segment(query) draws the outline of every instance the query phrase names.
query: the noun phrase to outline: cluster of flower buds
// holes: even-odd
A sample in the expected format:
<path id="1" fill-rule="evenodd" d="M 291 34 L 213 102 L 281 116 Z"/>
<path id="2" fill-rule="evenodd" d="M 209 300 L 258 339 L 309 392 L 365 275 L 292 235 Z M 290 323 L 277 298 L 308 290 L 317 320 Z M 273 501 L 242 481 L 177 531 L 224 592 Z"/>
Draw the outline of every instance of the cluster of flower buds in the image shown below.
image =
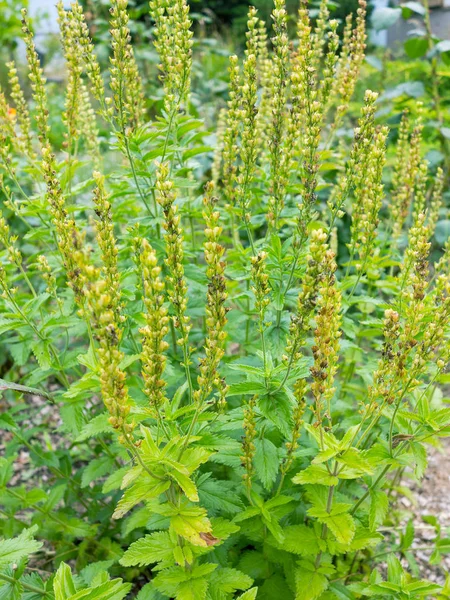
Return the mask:
<path id="1" fill-rule="evenodd" d="M 31 159 L 35 159 L 35 153 L 33 148 L 33 144 L 31 126 L 31 121 L 27 102 L 20 84 L 15 63 L 12 61 L 7 63 L 8 71 L 8 76 L 11 92 L 11 97 L 15 105 L 15 109 L 8 108 L 11 115 L 14 110 L 14 116 L 17 120 L 20 126 L 20 133 L 18 137 L 18 141 L 21 151 Z"/>
<path id="2" fill-rule="evenodd" d="M 388 133 L 388 127 L 383 127 L 374 132 L 373 142 L 367 153 L 365 163 L 361 168 L 365 177 L 358 177 L 357 184 L 354 191 L 354 199 L 352 217 L 351 233 L 350 254 L 352 259 L 357 252 L 360 261 L 356 267 L 359 272 L 366 270 L 373 252 L 379 221 L 379 213 L 381 209 L 384 196 L 384 188 L 382 180 L 386 151 L 386 141 Z"/>
<path id="3" fill-rule="evenodd" d="M 262 319 L 264 319 L 264 315 L 270 302 L 270 298 L 269 298 L 271 289 L 269 283 L 269 277 L 266 271 L 266 261 L 268 256 L 266 252 L 262 251 L 251 258 L 251 277 L 253 284 L 251 288 L 255 296 L 255 310 L 260 314 Z"/>
<path id="4" fill-rule="evenodd" d="M 296 313 L 291 316 L 291 322 L 289 330 L 289 335 L 285 353 L 283 357 L 284 362 L 289 361 L 295 365 L 302 355 L 301 350 L 306 341 L 306 337 L 311 327 L 311 321 L 317 302 L 320 287 L 325 274 L 324 270 L 326 266 L 325 260 L 328 249 L 327 242 L 327 236 L 324 230 L 312 230 L 309 252 L 307 259 L 306 271 L 302 281 L 302 286 L 298 296 Z"/>
<path id="5" fill-rule="evenodd" d="M 47 258 L 43 255 L 39 255 L 37 258 L 37 266 L 43 278 L 46 283 L 46 289 L 47 293 L 53 296 L 56 300 L 60 307 L 62 307 L 63 300 L 57 296 L 57 285 L 56 278 L 48 262 Z"/>
<path id="6" fill-rule="evenodd" d="M 205 260 L 207 266 L 206 273 L 208 280 L 208 286 L 206 308 L 206 324 L 207 334 L 205 342 L 205 357 L 200 360 L 199 368 L 200 373 L 197 379 L 199 388 L 194 393 L 194 400 L 200 404 L 206 400 L 214 387 L 219 391 L 219 403 L 224 404 L 227 389 L 224 381 L 220 376 L 218 368 L 225 351 L 226 332 L 225 327 L 227 321 L 226 317 L 228 310 L 225 304 L 227 297 L 225 273 L 225 263 L 223 259 L 225 249 L 219 242 L 222 232 L 222 228 L 219 224 L 220 214 L 215 208 L 216 199 L 213 195 L 214 187 L 212 183 L 207 183 L 205 192 L 203 216 L 206 224 L 205 233 L 206 240 L 204 244 Z"/>
<path id="7" fill-rule="evenodd" d="M 142 119 L 145 112 L 143 86 L 131 44 L 131 38 L 128 26 L 128 17 L 127 10 L 128 0 L 113 0 L 110 11 L 111 17 L 111 30 L 113 55 L 110 59 L 111 63 L 110 70 L 111 75 L 110 84 L 113 96 L 117 122 L 121 132 L 125 133 L 128 127 L 137 127 L 142 124 Z"/>
<path id="8" fill-rule="evenodd" d="M 48 140 L 49 126 L 49 115 L 47 97 L 45 86 L 46 82 L 35 47 L 33 39 L 33 35 L 27 17 L 27 9 L 21 9 L 22 21 L 22 30 L 26 48 L 26 53 L 29 70 L 29 77 L 33 93 L 33 98 L 36 106 L 35 117 L 38 129 L 41 145 L 44 146 Z"/>
<path id="9" fill-rule="evenodd" d="M 416 184 L 421 163 L 421 158 L 420 153 L 423 127 L 421 113 L 421 105 L 419 105 L 414 127 L 410 136 L 409 133 L 409 116 L 404 112 L 400 126 L 397 147 L 397 161 L 392 180 L 392 196 L 390 206 L 392 225 L 393 246 L 397 244 L 410 210 Z"/>
<path id="10" fill-rule="evenodd" d="M 0 241 L 2 245 L 3 245 L 7 252 L 9 262 L 15 265 L 20 268 L 22 265 L 22 255 L 20 251 L 16 246 L 16 242 L 18 238 L 17 235 L 11 235 L 10 229 L 8 224 L 6 220 L 3 216 L 2 210 L 0 213 Z"/>
<path id="11" fill-rule="evenodd" d="M 347 18 L 345 31 L 341 53 L 337 65 L 337 72 L 332 90 L 331 96 L 339 101 L 332 127 L 335 130 L 339 127 L 345 114 L 348 109 L 349 103 L 354 91 L 365 55 L 366 41 L 366 22 L 367 4 L 366 0 L 359 0 L 355 27 L 352 32 L 352 15 Z"/>
<path id="12" fill-rule="evenodd" d="M 383 326 L 384 340 L 382 354 L 373 378 L 373 383 L 368 390 L 368 401 L 367 410 L 370 414 L 378 407 L 380 398 L 382 399 L 382 403 L 392 404 L 395 399 L 392 382 L 397 368 L 393 366 L 399 355 L 398 342 L 401 330 L 399 313 L 392 309 L 386 309 L 384 316 Z"/>
<path id="13" fill-rule="evenodd" d="M 71 9 L 67 16 L 71 21 L 71 27 L 73 31 L 73 39 L 79 44 L 83 59 L 85 69 L 91 84 L 91 89 L 93 96 L 99 102 L 104 115 L 106 117 L 105 89 L 101 73 L 101 69 L 94 50 L 94 46 L 90 37 L 89 30 L 85 20 L 82 6 L 76 1 L 71 4 Z"/>
<path id="14" fill-rule="evenodd" d="M 79 307 L 83 307 L 83 285 L 80 276 L 80 265 L 87 263 L 87 250 L 84 243 L 84 236 L 79 230 L 73 217 L 68 214 L 65 204 L 65 200 L 57 174 L 56 161 L 47 143 L 42 149 L 42 160 L 41 164 L 46 185 L 46 195 L 56 232 L 58 245 L 64 264 L 69 285 L 75 294 L 75 299 Z"/>
<path id="15" fill-rule="evenodd" d="M 315 318 L 316 326 L 314 333 L 314 344 L 312 348 L 314 363 L 310 370 L 313 380 L 311 387 L 315 402 L 316 426 L 321 425 L 323 417 L 322 413 L 323 403 L 327 402 L 327 409 L 326 418 L 331 426 L 331 417 L 330 402 L 336 390 L 333 385 L 338 363 L 341 332 L 341 294 L 336 284 L 335 272 L 336 268 L 335 255 L 331 250 L 327 250 L 323 260 L 323 274 L 319 289 L 319 295 L 317 303 L 317 310 Z"/>
<path id="16" fill-rule="evenodd" d="M 303 419 L 306 407 L 306 400 L 307 384 L 306 379 L 298 379 L 294 386 L 294 394 L 296 402 L 292 417 L 293 423 L 292 431 L 290 440 L 286 442 L 286 456 L 283 461 L 281 468 L 282 475 L 286 474 L 289 470 L 293 462 L 295 452 L 299 446 L 299 439 L 304 421 Z"/>
<path id="17" fill-rule="evenodd" d="M 120 286 L 120 276 L 117 261 L 118 250 L 116 240 L 114 234 L 114 228 L 111 211 L 111 204 L 105 188 L 104 176 L 97 171 L 94 171 L 93 176 L 96 186 L 94 193 L 94 201 L 95 211 L 97 218 L 95 222 L 96 236 L 97 242 L 101 252 L 102 268 L 102 272 L 107 284 L 112 303 L 110 308 L 113 310 L 117 323 L 122 323 L 124 319 L 120 314 L 122 309 Z"/>
<path id="18" fill-rule="evenodd" d="M 111 308 L 112 300 L 107 281 L 101 277 L 100 269 L 83 263 L 80 267 L 84 283 L 86 303 L 85 315 L 90 317 L 94 333 L 98 342 L 97 355 L 102 397 L 105 405 L 110 415 L 109 420 L 113 428 L 120 432 L 119 441 L 129 446 L 135 423 L 128 420 L 131 406 L 126 381 L 126 374 L 120 366 L 125 354 L 119 349 L 123 331 L 117 324 L 114 312 Z"/>
<path id="19" fill-rule="evenodd" d="M 229 76 L 230 78 L 228 107 L 226 119 L 226 126 L 223 137 L 222 168 L 222 182 L 225 198 L 230 208 L 234 207 L 235 201 L 235 196 L 234 187 L 237 171 L 236 162 L 239 151 L 238 143 L 237 142 L 239 133 L 241 117 L 240 74 L 237 55 L 230 56 Z"/>
<path id="20" fill-rule="evenodd" d="M 146 323 L 140 330 L 142 337 L 142 351 L 141 355 L 142 367 L 142 372 L 145 384 L 144 390 L 149 400 L 150 405 L 158 408 L 165 401 L 164 389 L 166 384 L 163 378 L 166 361 L 165 352 L 169 345 L 164 339 L 168 332 L 169 317 L 167 309 L 164 305 L 165 297 L 165 286 L 161 276 L 161 272 L 155 252 L 147 240 L 141 238 L 140 271 L 143 281 L 145 312 L 144 316 Z"/>
<path id="21" fill-rule="evenodd" d="M 193 33 L 191 29 L 192 24 L 189 15 L 189 6 L 186 0 L 175 0 L 171 4 L 161 0 L 150 0 L 150 7 L 151 13 L 155 23 L 155 38 L 154 43 L 160 59 L 161 78 L 164 85 L 165 95 L 164 102 L 165 110 L 169 118 L 173 118 L 174 114 L 179 110 L 182 104 L 187 102 L 189 93 L 192 62 Z"/>
<path id="22" fill-rule="evenodd" d="M 159 164 L 157 171 L 156 189 L 158 194 L 158 202 L 162 208 L 164 215 L 166 233 L 165 237 L 166 245 L 166 262 L 169 272 L 167 280 L 168 284 L 169 299 L 173 306 L 175 314 L 174 319 L 174 325 L 178 329 L 180 336 L 178 340 L 178 345 L 187 347 L 189 332 L 191 328 L 190 319 L 186 313 L 187 305 L 187 286 L 185 278 L 183 262 L 184 258 L 184 239 L 180 219 L 175 201 L 176 197 L 173 183 L 169 178 L 169 168 L 167 164 Z"/>
<path id="23" fill-rule="evenodd" d="M 360 194 L 364 194 L 366 173 L 368 166 L 368 158 L 370 154 L 375 133 L 375 128 L 374 119 L 376 108 L 375 104 L 378 97 L 377 93 L 370 90 L 366 90 L 364 98 L 364 104 L 361 110 L 361 116 L 354 131 L 354 140 L 350 154 L 349 160 L 347 161 L 344 174 L 339 178 L 333 190 L 327 203 L 332 214 L 331 221 L 332 226 L 336 218 L 342 218 L 344 215 L 343 207 L 352 189 L 360 190 Z"/>
<path id="24" fill-rule="evenodd" d="M 88 91 L 82 77 L 84 62 L 84 53 L 83 46 L 79 43 L 80 29 L 81 29 L 79 20 L 82 13 L 71 11 L 66 11 L 62 2 L 58 2 L 57 6 L 61 35 L 62 47 L 67 66 L 68 74 L 67 88 L 65 104 L 66 108 L 63 117 L 66 126 L 65 139 L 65 146 L 70 156 L 82 135 L 85 136 L 89 148 L 98 161 L 98 133 L 94 111 L 91 104 Z"/>
<path id="25" fill-rule="evenodd" d="M 248 22 L 246 55 L 243 66 L 243 84 L 240 91 L 242 106 L 241 113 L 242 127 L 240 153 L 240 164 L 237 176 L 237 188 L 235 194 L 241 210 L 241 217 L 248 225 L 250 218 L 248 211 L 248 191 L 252 181 L 256 165 L 258 152 L 257 125 L 258 108 L 257 83 L 257 68 L 258 35 L 256 9 L 251 7 L 248 16 Z"/>
<path id="26" fill-rule="evenodd" d="M 283 140 L 285 133 L 286 120 L 287 88 L 290 57 L 287 27 L 287 13 L 284 0 L 275 0 L 272 14 L 274 34 L 272 41 L 274 52 L 272 63 L 273 72 L 271 94 L 271 118 L 268 143 L 270 159 L 270 185 L 267 217 L 270 228 L 277 229 L 279 216 L 284 204 L 284 169 L 280 168 L 284 159 L 284 147 Z"/>

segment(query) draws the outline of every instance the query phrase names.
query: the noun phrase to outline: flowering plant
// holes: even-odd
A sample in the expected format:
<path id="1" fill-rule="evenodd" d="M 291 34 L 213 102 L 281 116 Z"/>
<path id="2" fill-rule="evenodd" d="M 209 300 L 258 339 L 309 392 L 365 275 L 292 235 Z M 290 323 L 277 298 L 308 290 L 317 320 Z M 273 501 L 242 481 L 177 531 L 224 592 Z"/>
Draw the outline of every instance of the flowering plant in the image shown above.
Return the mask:
<path id="1" fill-rule="evenodd" d="M 351 103 L 365 51 L 365 0 L 347 21 L 342 41 L 324 0 L 314 24 L 304 2 L 299 9 L 295 43 L 290 42 L 284 1 L 274 0 L 272 34 L 251 7 L 244 57 L 230 57 L 228 104 L 217 116 L 214 147 L 205 147 L 207 132 L 190 100 L 193 36 L 186 0 L 152 0 L 153 35 L 160 62 L 161 93 L 158 113 L 151 119 L 130 33 L 126 0 L 111 1 L 111 52 L 107 86 L 79 3 L 58 7 L 67 75 L 63 114 L 65 137 L 62 149 L 52 147 L 48 87 L 34 47 L 30 22 L 23 10 L 23 29 L 33 100 L 30 110 L 13 63 L 9 65 L 10 90 L 0 96 L 3 215 L 0 220 L 2 333 L 9 359 L 1 389 L 7 389 L 8 411 L 2 414 L 7 450 L 0 461 L 3 540 L 0 544 L 0 592 L 5 598 L 106 599 L 122 598 L 200 600 L 261 599 L 422 598 L 445 593 L 440 586 L 406 570 L 398 557 L 411 553 L 414 532 L 398 547 L 379 527 L 397 524 L 389 511 L 400 491 L 398 480 L 407 468 L 420 480 L 426 468 L 428 444 L 449 433 L 450 414 L 437 393 L 449 360 L 450 271 L 448 243 L 434 265 L 430 257 L 431 239 L 442 205 L 444 174 L 430 171 L 421 151 L 421 108 L 402 117 L 396 143 L 388 145 L 389 128 L 376 122 L 376 92 L 365 92 L 351 141 L 341 135 L 343 125 L 352 122 Z M 26 474 L 14 469 L 25 446 L 32 462 Z M 27 572 L 27 556 L 33 553 L 39 568 Z M 436 530 L 436 553 L 446 545 Z"/>

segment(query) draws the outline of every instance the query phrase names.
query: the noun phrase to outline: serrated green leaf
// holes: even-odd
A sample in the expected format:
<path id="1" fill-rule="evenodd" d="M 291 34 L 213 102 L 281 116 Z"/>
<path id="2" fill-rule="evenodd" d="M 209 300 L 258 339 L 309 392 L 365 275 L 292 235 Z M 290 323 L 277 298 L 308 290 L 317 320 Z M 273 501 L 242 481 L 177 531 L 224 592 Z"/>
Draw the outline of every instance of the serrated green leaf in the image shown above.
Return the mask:
<path id="1" fill-rule="evenodd" d="M 37 530 L 37 525 L 25 530 L 18 536 L 14 538 L 0 540 L 0 565 L 8 565 L 17 562 L 26 557 L 36 552 L 42 547 L 42 543 L 32 539 Z"/>
<path id="2" fill-rule="evenodd" d="M 389 505 L 389 499 L 386 493 L 382 492 L 384 491 L 374 489 L 370 491 L 369 525 L 371 531 L 375 531 L 380 525 L 382 525 L 387 514 L 388 509 Z"/>
<path id="3" fill-rule="evenodd" d="M 168 532 L 157 532 L 147 535 L 133 543 L 127 550 L 120 560 L 120 564 L 126 567 L 131 566 L 146 566 L 153 563 L 164 561 L 173 560 L 173 552 L 174 546 Z"/>
<path id="4" fill-rule="evenodd" d="M 254 458 L 254 464 L 257 476 L 267 490 L 270 490 L 277 476 L 279 468 L 279 461 L 277 448 L 271 441 L 265 438 L 255 440 L 255 444 L 256 450 Z"/>
<path id="5" fill-rule="evenodd" d="M 299 484 L 318 484 L 326 486 L 334 486 L 338 484 L 339 478 L 328 471 L 325 465 L 321 464 L 312 464 L 292 478 L 292 482 Z"/>

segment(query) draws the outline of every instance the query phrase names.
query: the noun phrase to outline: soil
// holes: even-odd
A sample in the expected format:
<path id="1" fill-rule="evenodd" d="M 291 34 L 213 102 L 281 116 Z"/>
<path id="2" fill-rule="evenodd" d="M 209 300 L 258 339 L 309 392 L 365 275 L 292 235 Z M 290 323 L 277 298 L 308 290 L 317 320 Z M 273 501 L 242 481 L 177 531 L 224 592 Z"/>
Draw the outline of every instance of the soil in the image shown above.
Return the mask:
<path id="1" fill-rule="evenodd" d="M 408 484 L 407 479 L 405 482 L 412 490 L 415 500 L 415 507 L 406 497 L 401 500 L 404 506 L 414 513 L 415 539 L 412 549 L 417 548 L 414 552 L 422 577 L 441 584 L 445 582 L 446 576 L 450 571 L 450 553 L 442 555 L 442 563 L 435 565 L 430 565 L 430 558 L 434 545 L 433 541 L 436 536 L 435 527 L 424 522 L 423 517 L 431 515 L 435 516 L 441 528 L 441 538 L 450 537 L 450 439 L 442 439 L 442 449 L 431 448 L 428 455 L 429 459 L 428 467 L 420 486 L 416 484 Z M 428 546 L 431 550 L 425 550 Z"/>

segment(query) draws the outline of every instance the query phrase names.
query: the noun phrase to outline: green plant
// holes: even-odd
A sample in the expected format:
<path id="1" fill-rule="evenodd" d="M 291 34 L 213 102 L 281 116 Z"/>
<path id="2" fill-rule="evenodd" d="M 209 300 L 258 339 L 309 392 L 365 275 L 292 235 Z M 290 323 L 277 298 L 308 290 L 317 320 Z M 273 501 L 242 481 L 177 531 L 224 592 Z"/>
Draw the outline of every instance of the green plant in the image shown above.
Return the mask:
<path id="1" fill-rule="evenodd" d="M 68 13 L 59 5 L 62 41 L 68 72 L 64 108 L 65 144 L 58 156 L 51 147 L 47 89 L 24 10 L 23 27 L 33 98 L 31 115 L 11 64 L 11 102 L 2 94 L 0 107 L 3 211 L 0 222 L 2 310 L 0 333 L 5 336 L 1 386 L 8 404 L 0 420 L 7 446 L 0 463 L 3 540 L 0 544 L 0 592 L 5 598 L 106 599 L 122 598 L 199 600 L 258 599 L 422 598 L 449 592 L 404 568 L 398 559 L 413 554 L 411 525 L 399 546 L 384 539 L 379 527 L 399 527 L 394 511 L 398 480 L 407 468 L 420 480 L 426 468 L 426 446 L 449 433 L 450 413 L 438 394 L 449 358 L 450 271 L 448 242 L 435 265 L 430 264 L 430 242 L 442 204 L 444 172 L 430 172 L 421 155 L 421 123 L 404 114 L 396 146 L 389 144 L 387 127 L 376 123 L 376 92 L 366 91 L 356 122 L 350 108 L 365 49 L 365 1 L 361 0 L 355 20 L 347 22 L 342 43 L 324 0 L 314 27 L 303 2 L 299 10 L 295 51 L 288 41 L 285 4 L 275 0 L 271 52 L 265 26 L 250 8 L 245 56 L 231 58 L 228 109 L 221 113 L 214 149 L 205 145 L 208 130 L 189 112 L 193 38 L 186 1 L 150 2 L 162 80 L 162 112 L 149 121 L 145 94 L 130 39 L 126 0 L 113 0 L 111 7 L 111 67 L 108 87 L 104 82 L 82 11 L 76 2 Z M 435 558 L 448 548 L 436 525 Z M 340 134 L 343 124 L 356 125 L 350 141 Z"/>

